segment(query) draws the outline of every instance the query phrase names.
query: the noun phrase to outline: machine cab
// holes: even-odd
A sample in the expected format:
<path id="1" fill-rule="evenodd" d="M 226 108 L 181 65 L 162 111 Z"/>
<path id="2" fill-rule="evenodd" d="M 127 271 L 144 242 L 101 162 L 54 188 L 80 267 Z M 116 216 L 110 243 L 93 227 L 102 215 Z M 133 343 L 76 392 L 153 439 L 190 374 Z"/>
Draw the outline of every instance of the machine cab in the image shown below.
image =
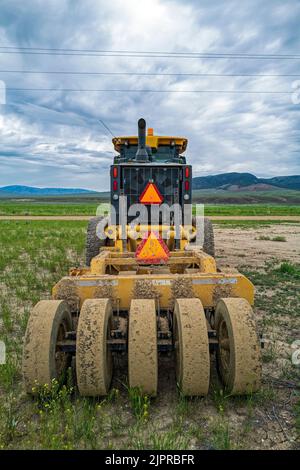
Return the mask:
<path id="1" fill-rule="evenodd" d="M 186 164 L 186 158 L 181 154 L 185 152 L 188 142 L 186 138 L 169 136 L 155 136 L 153 130 L 149 128 L 146 136 L 146 122 L 141 118 L 138 122 L 138 136 L 116 137 L 112 140 L 114 147 L 118 154 L 114 159 L 114 163 L 111 167 L 111 203 L 114 207 L 118 218 L 119 210 L 119 199 L 121 195 L 127 197 L 127 207 L 141 203 L 151 206 L 151 204 L 167 204 L 169 207 L 179 203 L 183 214 L 185 204 L 191 204 L 192 167 Z"/>

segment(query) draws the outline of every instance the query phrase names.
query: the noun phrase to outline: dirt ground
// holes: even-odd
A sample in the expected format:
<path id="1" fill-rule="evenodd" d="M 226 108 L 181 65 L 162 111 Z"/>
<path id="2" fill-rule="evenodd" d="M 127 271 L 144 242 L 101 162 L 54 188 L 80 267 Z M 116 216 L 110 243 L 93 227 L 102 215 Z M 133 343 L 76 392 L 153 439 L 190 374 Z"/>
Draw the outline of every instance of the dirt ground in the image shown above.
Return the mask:
<path id="1" fill-rule="evenodd" d="M 214 231 L 215 235 L 216 255 L 218 259 L 222 264 L 226 264 L 237 267 L 242 264 L 248 264 L 253 267 L 263 266 L 265 261 L 275 257 L 279 260 L 286 260 L 300 263 L 300 225 L 294 225 L 272 225 L 264 227 L 254 228 L 226 228 L 223 226 L 215 226 Z M 271 241 L 278 236 L 285 236 L 286 242 Z M 271 240 L 264 240 L 259 238 L 268 236 Z"/>
<path id="2" fill-rule="evenodd" d="M 292 425 L 294 419 L 291 405 L 294 395 L 292 383 L 300 385 L 299 365 L 291 367 L 292 342 L 300 338 L 299 290 L 295 290 L 290 295 L 283 289 L 289 289 L 288 284 L 268 285 L 268 270 L 265 265 L 271 264 L 277 267 L 281 262 L 300 263 L 300 225 L 272 225 L 265 227 L 247 229 L 215 227 L 216 249 L 216 255 L 218 264 L 235 267 L 242 271 L 249 270 L 256 273 L 257 282 L 253 279 L 256 289 L 256 304 L 255 311 L 259 327 L 264 336 L 265 346 L 263 353 L 263 380 L 266 386 L 276 387 L 276 402 L 256 409 L 255 427 L 257 432 L 251 434 L 252 440 L 249 444 L 250 448 L 277 449 L 299 448 L 299 443 Z M 237 423 L 244 414 L 231 409 L 231 421 Z M 272 316 L 272 305 L 279 310 L 279 314 Z M 260 280 L 260 275 L 265 276 L 264 281 Z M 288 305 L 292 305 L 294 315 Z M 280 241 L 275 241 L 278 236 Z M 272 275 L 270 270 L 270 280 Z"/>

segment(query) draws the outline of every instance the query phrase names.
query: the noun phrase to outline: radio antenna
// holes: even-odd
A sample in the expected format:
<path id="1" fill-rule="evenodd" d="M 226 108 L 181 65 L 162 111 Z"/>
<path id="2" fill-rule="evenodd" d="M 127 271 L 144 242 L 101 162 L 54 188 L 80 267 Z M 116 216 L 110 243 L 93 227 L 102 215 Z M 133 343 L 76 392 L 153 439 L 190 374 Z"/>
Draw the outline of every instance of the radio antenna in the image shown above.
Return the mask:
<path id="1" fill-rule="evenodd" d="M 99 118 L 98 119 L 99 121 L 108 132 L 115 138 L 117 137 L 112 133 L 112 132 L 108 126 Z"/>

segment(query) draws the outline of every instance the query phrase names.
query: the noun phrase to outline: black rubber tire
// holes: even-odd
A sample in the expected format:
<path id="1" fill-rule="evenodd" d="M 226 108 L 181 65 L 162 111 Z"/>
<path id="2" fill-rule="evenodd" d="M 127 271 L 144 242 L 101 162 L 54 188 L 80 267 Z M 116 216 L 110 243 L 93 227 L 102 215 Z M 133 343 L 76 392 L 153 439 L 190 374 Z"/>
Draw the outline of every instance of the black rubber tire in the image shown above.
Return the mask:
<path id="1" fill-rule="evenodd" d="M 106 240 L 100 239 L 97 235 L 97 226 L 104 218 L 105 217 L 101 216 L 90 218 L 87 229 L 86 242 L 86 266 L 90 266 L 92 258 L 98 255 L 101 247 L 106 245 Z M 106 216 L 107 221 L 108 223 L 108 219 Z"/>
<path id="2" fill-rule="evenodd" d="M 113 370 L 113 361 L 112 354 L 107 343 L 110 333 L 112 314 L 111 300 L 103 298 L 104 299 L 85 299 L 80 313 L 76 341 L 76 367 L 77 383 L 80 394 L 84 396 L 104 396 L 108 394 L 111 382 Z"/>
<path id="3" fill-rule="evenodd" d="M 208 218 L 204 217 L 204 236 L 203 251 L 209 255 L 213 257 L 215 257 L 215 250 L 214 235 L 212 222 Z M 192 224 L 195 228 L 197 226 L 196 221 L 196 217 L 195 215 L 192 219 Z"/>
<path id="4" fill-rule="evenodd" d="M 27 393 L 34 394 L 38 392 L 37 386 L 43 386 L 46 384 L 50 387 L 53 379 L 62 380 L 66 370 L 71 360 L 71 356 L 67 353 L 60 352 L 57 343 L 65 338 L 65 333 L 72 330 L 72 320 L 70 310 L 68 304 L 62 300 L 44 300 L 39 302 L 33 309 L 29 318 L 26 330 L 23 351 L 22 369 L 24 385 Z"/>
<path id="5" fill-rule="evenodd" d="M 175 300 L 174 321 L 174 331 L 176 366 L 176 374 L 177 382 L 183 396 L 204 396 L 208 393 L 210 378 L 210 357 L 207 324 L 203 306 L 199 298 L 180 298 Z"/>
<path id="6" fill-rule="evenodd" d="M 254 313 L 250 305 L 246 299 L 242 298 L 228 298 L 219 299 L 215 313 L 215 328 L 217 333 L 218 345 L 216 356 L 217 360 L 217 369 L 222 382 L 227 392 L 233 395 L 251 394 L 259 389 L 261 385 L 262 364 L 261 359 L 261 350 Z"/>

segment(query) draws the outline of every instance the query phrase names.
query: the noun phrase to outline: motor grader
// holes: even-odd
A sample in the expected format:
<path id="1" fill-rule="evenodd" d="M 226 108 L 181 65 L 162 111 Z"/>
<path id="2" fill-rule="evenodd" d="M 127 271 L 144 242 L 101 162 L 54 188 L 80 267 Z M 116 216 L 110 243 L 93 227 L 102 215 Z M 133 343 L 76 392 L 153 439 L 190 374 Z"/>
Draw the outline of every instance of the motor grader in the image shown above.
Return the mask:
<path id="1" fill-rule="evenodd" d="M 259 389 L 261 381 L 261 351 L 252 307 L 254 300 L 254 285 L 237 270 L 215 265 L 212 223 L 208 220 L 193 216 L 191 208 L 192 188 L 192 168 L 183 155 L 187 146 L 187 138 L 154 135 L 153 129 L 146 130 L 145 119 L 138 121 L 138 135 L 113 138 L 113 144 L 117 153 L 110 171 L 111 187 L 111 214 L 91 218 L 87 229 L 86 266 L 74 268 L 53 287 L 52 300 L 42 300 L 32 309 L 25 336 L 23 358 L 23 374 L 25 387 L 28 393 L 34 393 L 38 385 L 50 384 L 53 379 L 63 380 L 67 368 L 73 363 L 75 367 L 77 384 L 80 394 L 86 396 L 105 396 L 109 391 L 115 366 L 120 355 L 128 359 L 128 386 L 138 388 L 142 393 L 155 396 L 158 390 L 158 359 L 166 355 L 173 357 L 177 383 L 183 395 L 190 396 L 207 395 L 209 388 L 212 364 L 216 364 L 220 379 L 229 394 L 248 394 Z M 134 217 L 134 205 L 145 215 L 142 221 Z M 124 200 L 130 210 L 124 210 Z M 155 211 L 155 223 L 150 219 Z M 161 211 L 162 206 L 170 210 L 166 212 Z"/>

